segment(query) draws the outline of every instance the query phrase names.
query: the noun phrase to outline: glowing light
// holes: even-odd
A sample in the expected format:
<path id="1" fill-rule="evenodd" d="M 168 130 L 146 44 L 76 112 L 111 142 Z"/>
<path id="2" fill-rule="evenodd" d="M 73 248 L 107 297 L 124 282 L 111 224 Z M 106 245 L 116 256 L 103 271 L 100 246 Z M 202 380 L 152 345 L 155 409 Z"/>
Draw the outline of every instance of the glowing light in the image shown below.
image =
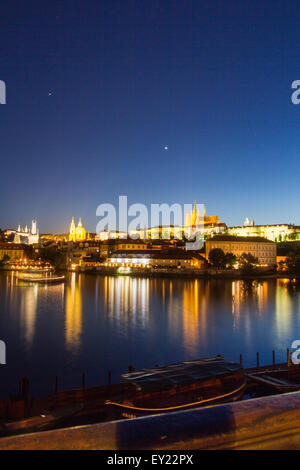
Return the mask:
<path id="1" fill-rule="evenodd" d="M 128 267 L 126 267 L 122 266 L 118 268 L 117 272 L 120 273 L 127 273 L 131 272 L 131 269 Z"/>

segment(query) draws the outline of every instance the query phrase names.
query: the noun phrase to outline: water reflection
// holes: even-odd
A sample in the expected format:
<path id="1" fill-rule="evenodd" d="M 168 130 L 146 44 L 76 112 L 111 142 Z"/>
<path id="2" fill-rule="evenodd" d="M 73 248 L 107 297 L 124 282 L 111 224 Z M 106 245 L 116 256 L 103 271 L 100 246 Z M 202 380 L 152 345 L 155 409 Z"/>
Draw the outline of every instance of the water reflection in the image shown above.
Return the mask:
<path id="1" fill-rule="evenodd" d="M 278 289 L 276 290 L 275 299 L 275 318 L 277 331 L 277 335 L 280 336 L 282 333 L 285 334 L 289 332 L 291 327 L 291 323 L 293 311 L 293 304 L 292 299 L 289 292 L 289 279 L 278 279 L 277 282 Z"/>
<path id="2" fill-rule="evenodd" d="M 72 351 L 72 353 L 76 353 L 81 345 L 82 323 L 82 285 L 81 287 L 82 279 L 81 275 L 76 278 L 76 272 L 71 274 L 70 284 L 66 286 L 65 293 L 65 336 L 66 346 L 68 350 Z"/>
<path id="3" fill-rule="evenodd" d="M 113 319 L 116 325 L 122 325 L 123 333 L 128 337 L 130 327 L 147 327 L 153 334 L 157 334 L 163 318 L 157 318 L 155 308 L 167 313 L 167 336 L 170 341 L 179 342 L 187 357 L 195 357 L 200 351 L 209 350 L 209 344 L 213 341 L 216 345 L 216 339 L 220 334 L 221 324 L 226 322 L 226 310 L 230 311 L 232 316 L 231 329 L 242 335 L 245 348 L 250 347 L 254 340 L 253 335 L 259 321 L 264 322 L 264 316 L 270 314 L 270 309 L 274 308 L 275 316 L 275 325 L 279 335 L 279 329 L 287 334 L 291 328 L 289 320 L 293 305 L 286 287 L 286 282 L 279 279 L 263 280 L 239 280 L 231 281 L 209 280 L 176 280 L 131 278 L 133 277 L 106 277 L 104 283 L 104 293 L 106 310 L 109 318 Z M 158 325 L 153 324 L 157 321 Z"/>
<path id="4" fill-rule="evenodd" d="M 194 279 L 196 280 L 134 278 L 129 276 L 98 276 L 69 273 L 66 284 L 49 286 L 19 285 L 11 273 L 0 273 L 0 338 L 7 340 L 10 355 L 7 368 L 1 368 L 2 382 L 9 392 L 25 371 L 35 371 L 37 378 L 46 364 L 51 376 L 65 376 L 64 387 L 73 386 L 66 373 L 76 376 L 84 370 L 89 378 L 89 383 L 99 384 L 99 370 L 103 368 L 112 370 L 116 377 L 125 370 L 129 363 L 137 367 L 145 367 L 220 353 L 236 361 L 242 352 L 244 365 L 255 365 L 257 351 L 270 362 L 272 349 L 276 349 L 276 361 L 285 360 L 287 347 L 291 346 L 291 341 L 300 337 L 300 287 L 286 279 L 276 279 L 244 281 Z M 36 380 L 37 386 L 43 387 L 42 381 Z M 44 388 L 41 393 L 52 392 Z"/>
<path id="5" fill-rule="evenodd" d="M 21 298 L 20 311 L 20 324 L 22 331 L 23 329 L 25 339 L 29 349 L 32 344 L 33 339 L 35 330 L 35 323 L 37 310 L 38 290 L 38 286 L 36 285 L 34 286 L 25 288 L 24 294 Z"/>
<path id="6" fill-rule="evenodd" d="M 146 326 L 148 320 L 149 308 L 149 279 L 141 278 L 134 278 L 127 276 L 121 276 L 119 277 L 105 277 L 104 286 L 105 304 L 108 317 L 118 320 L 127 321 L 134 325 L 139 320 L 143 326 Z"/>
<path id="7" fill-rule="evenodd" d="M 241 312 L 245 310 L 254 309 L 257 313 L 262 314 L 268 309 L 270 300 L 270 288 L 272 291 L 272 282 L 267 281 L 240 280 L 232 282 L 232 314 L 239 318 Z"/>

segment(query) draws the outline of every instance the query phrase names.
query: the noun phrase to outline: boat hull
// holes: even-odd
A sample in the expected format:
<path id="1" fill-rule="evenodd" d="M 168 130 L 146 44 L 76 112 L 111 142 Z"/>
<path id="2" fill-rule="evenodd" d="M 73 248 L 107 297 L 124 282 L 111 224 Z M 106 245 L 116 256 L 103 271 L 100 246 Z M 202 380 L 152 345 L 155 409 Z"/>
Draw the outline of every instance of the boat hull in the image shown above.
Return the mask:
<path id="1" fill-rule="evenodd" d="M 138 400 L 134 403 L 130 403 L 127 399 L 125 402 L 116 402 L 108 400 L 106 401 L 106 405 L 110 406 L 116 410 L 119 410 L 120 416 L 127 418 L 134 418 L 141 416 L 156 414 L 161 414 L 178 411 L 182 411 L 190 409 L 209 406 L 239 400 L 244 394 L 247 384 L 246 379 L 242 383 L 232 390 L 211 396 L 199 396 L 198 399 L 192 399 L 183 403 L 172 400 L 172 405 L 161 406 L 157 403 L 151 407 L 147 404 L 143 405 L 142 401 Z"/>
<path id="2" fill-rule="evenodd" d="M 196 407 L 207 406 L 223 402 L 236 400 L 244 393 L 247 383 L 242 366 L 217 357 L 166 366 L 160 368 L 148 369 L 123 375 L 122 377 L 129 381 L 131 388 L 127 393 L 106 401 L 106 405 L 120 411 L 123 416 L 130 414 L 136 416 L 147 414 L 164 413 L 183 410 Z"/>

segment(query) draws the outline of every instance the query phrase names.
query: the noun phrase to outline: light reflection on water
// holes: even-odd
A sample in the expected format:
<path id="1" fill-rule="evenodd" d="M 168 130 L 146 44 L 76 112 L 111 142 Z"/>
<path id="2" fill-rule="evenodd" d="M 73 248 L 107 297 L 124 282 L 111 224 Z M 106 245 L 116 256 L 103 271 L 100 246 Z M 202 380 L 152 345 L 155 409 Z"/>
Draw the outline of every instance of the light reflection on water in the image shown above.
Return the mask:
<path id="1" fill-rule="evenodd" d="M 0 273 L 0 338 L 7 342 L 7 366 L 0 366 L 0 394 L 14 393 L 17 382 L 25 373 L 31 379 L 32 389 L 37 394 L 52 393 L 55 374 L 59 376 L 61 388 L 80 386 L 79 377 L 85 370 L 88 386 L 107 382 L 107 370 L 112 370 L 114 381 L 118 381 L 119 374 L 126 371 L 129 363 L 138 368 L 191 359 L 220 353 L 233 360 L 238 360 L 242 352 L 245 365 L 255 365 L 256 351 L 261 353 L 261 362 L 271 363 L 272 348 L 276 350 L 276 359 L 284 362 L 287 348 L 293 340 L 300 338 L 300 290 L 283 279 L 256 281 L 153 279 L 124 276 L 117 277 L 70 274 L 65 284 L 43 286 L 39 285 L 19 284 L 12 273 Z"/>

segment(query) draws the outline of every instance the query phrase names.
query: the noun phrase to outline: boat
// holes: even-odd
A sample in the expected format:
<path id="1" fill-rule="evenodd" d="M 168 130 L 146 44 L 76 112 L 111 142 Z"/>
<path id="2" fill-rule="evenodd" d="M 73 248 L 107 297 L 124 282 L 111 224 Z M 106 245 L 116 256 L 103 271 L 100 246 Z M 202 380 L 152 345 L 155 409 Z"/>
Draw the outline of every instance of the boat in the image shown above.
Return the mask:
<path id="1" fill-rule="evenodd" d="M 65 281 L 65 276 L 63 275 L 56 275 L 49 273 L 49 275 L 45 275 L 45 273 L 20 272 L 22 273 L 17 273 L 17 277 L 19 281 L 29 282 L 42 283 L 47 283 L 45 284 L 63 282 Z"/>
<path id="2" fill-rule="evenodd" d="M 126 393 L 105 402 L 107 406 L 119 409 L 123 417 L 133 417 L 148 414 L 162 413 L 183 410 L 195 407 L 206 406 L 239 399 L 244 392 L 247 383 L 242 365 L 227 360 L 221 356 L 207 358 L 143 370 L 122 375 L 121 378 L 129 383 L 130 387 Z"/>
<path id="3" fill-rule="evenodd" d="M 280 392 L 289 392 L 296 391 L 300 390 L 300 377 L 295 376 L 295 373 L 291 374 L 291 372 L 294 368 L 289 367 L 284 370 L 276 370 L 274 371 L 270 370 L 253 372 L 246 374 L 248 380 L 256 383 L 260 385 L 265 388 L 274 390 Z"/>
<path id="4" fill-rule="evenodd" d="M 16 272 L 17 273 L 23 272 L 24 273 L 49 273 L 54 271 L 54 267 L 52 265 L 48 264 L 42 264 L 38 263 L 40 264 L 11 264 L 10 267 L 11 270 Z"/>

